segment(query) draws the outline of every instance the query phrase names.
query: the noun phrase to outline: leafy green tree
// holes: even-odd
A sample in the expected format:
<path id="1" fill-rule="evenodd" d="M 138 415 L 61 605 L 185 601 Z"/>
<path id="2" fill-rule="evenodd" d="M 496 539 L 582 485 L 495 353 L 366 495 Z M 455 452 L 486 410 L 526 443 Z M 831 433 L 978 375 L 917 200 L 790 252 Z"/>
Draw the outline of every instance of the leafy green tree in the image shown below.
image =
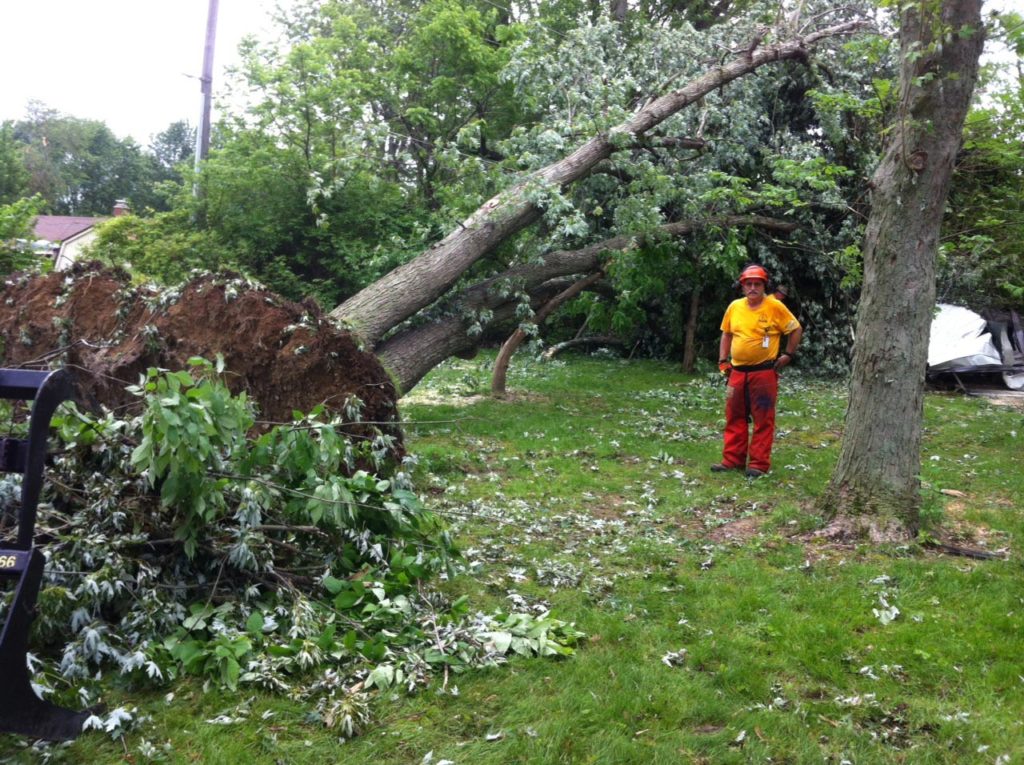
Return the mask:
<path id="1" fill-rule="evenodd" d="M 36 102 L 30 105 L 28 118 L 15 124 L 14 136 L 23 146 L 25 167 L 29 174 L 28 193 L 42 196 L 49 213 L 71 215 L 109 215 L 117 199 L 127 199 L 136 208 L 144 207 L 155 200 L 152 191 L 152 159 L 131 139 L 118 140 L 104 123 L 65 116 Z"/>
<path id="2" fill-rule="evenodd" d="M 31 247 L 33 224 L 41 206 L 41 200 L 37 197 L 20 199 L 10 204 L 0 204 L 0 276 L 38 264 L 40 258 L 35 255 Z"/>
<path id="3" fill-rule="evenodd" d="M 995 32 L 1016 55 L 1016 71 L 1005 72 L 998 69 L 982 74 L 988 78 L 987 97 L 967 115 L 963 147 L 959 156 L 944 224 L 944 233 L 939 262 L 938 299 L 979 308 L 1019 306 L 1024 299 L 1024 186 L 1020 181 L 1024 166 L 1024 78 L 1020 76 L 1020 65 L 1024 58 L 1024 17 L 1011 13 L 999 16 Z"/>
<path id="4" fill-rule="evenodd" d="M 641 4 L 641 11 L 649 18 L 663 23 L 676 25 L 687 23 L 699 30 L 706 29 L 712 25 L 725 22 L 752 4 L 741 0 L 644 0 Z"/>
<path id="5" fill-rule="evenodd" d="M 236 252 L 218 239 L 211 231 L 192 226 L 189 210 L 182 208 L 170 212 L 141 216 L 131 214 L 112 218 L 98 226 L 96 239 L 89 247 L 89 255 L 114 266 L 129 268 L 140 278 L 148 278 L 167 284 L 174 284 L 187 279 L 193 270 L 208 271 L 238 268 Z"/>
<path id="6" fill-rule="evenodd" d="M 522 114 L 511 85 L 498 79 L 510 52 L 510 31 L 497 28 L 497 12 L 446 0 L 423 3 L 330 2 L 300 4 L 282 16 L 283 48 L 245 43 L 240 77 L 252 99 L 244 114 L 220 126 L 213 152 L 197 180 L 205 194 L 193 214 L 224 246 L 238 253 L 238 265 L 292 298 L 311 292 L 331 306 L 400 264 L 491 192 L 487 164 L 496 162 L 492 146 Z M 195 204 L 182 193 L 174 204 L 191 207 Z"/>
<path id="7" fill-rule="evenodd" d="M 148 148 L 156 164 L 155 179 L 159 181 L 168 180 L 174 180 L 179 182 L 183 179 L 178 167 L 183 163 L 191 162 L 194 157 L 196 137 L 196 130 L 186 121 L 178 121 L 169 125 L 166 129 L 154 136 Z"/>
<path id="8" fill-rule="evenodd" d="M 499 77 L 508 62 L 520 31 L 514 26 L 499 26 L 497 8 L 486 12 L 455 0 L 428 0 L 410 20 L 410 30 L 395 49 L 381 111 L 394 116 L 391 132 L 415 163 L 417 184 L 429 205 L 436 210 L 439 185 L 451 187 L 459 179 L 463 153 L 493 161 L 503 158 L 494 148 L 494 142 L 506 136 L 511 127 L 521 123 L 525 113 L 510 84 Z M 444 147 L 457 147 L 460 154 L 445 156 Z"/>
<path id="9" fill-rule="evenodd" d="M 27 195 L 28 191 L 28 172 L 25 167 L 21 151 L 21 145 L 14 139 L 14 126 L 12 121 L 5 121 L 0 126 L 0 204 L 10 204 Z"/>

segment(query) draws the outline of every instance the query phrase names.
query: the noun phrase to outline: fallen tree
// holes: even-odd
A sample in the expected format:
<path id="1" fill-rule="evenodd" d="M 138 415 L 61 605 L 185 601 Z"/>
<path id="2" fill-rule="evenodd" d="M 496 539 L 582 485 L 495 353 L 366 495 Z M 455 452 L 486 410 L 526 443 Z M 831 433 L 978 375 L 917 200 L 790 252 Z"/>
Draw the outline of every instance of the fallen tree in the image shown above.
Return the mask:
<path id="1" fill-rule="evenodd" d="M 159 600 L 119 590 L 118 604 L 85 600 L 85 588 L 108 574 L 100 571 L 80 585 L 91 628 L 77 637 L 71 657 L 75 677 L 85 677 L 107 658 L 89 652 L 109 615 L 125 620 L 125 634 L 143 619 L 158 623 L 153 638 L 172 632 L 173 642 L 153 639 L 149 655 L 130 642 L 103 645 L 124 672 L 191 672 L 222 677 L 229 686 L 241 681 L 285 688 L 291 675 L 335 657 L 363 657 L 378 667 L 361 666 L 359 687 L 389 687 L 424 675 L 427 669 L 410 654 L 388 664 L 378 634 L 396 634 L 395 625 L 383 622 L 379 633 L 347 618 L 367 602 L 385 617 L 414 591 L 409 585 L 441 567 L 443 557 L 422 562 L 438 545 L 422 526 L 430 521 L 400 485 L 362 474 L 340 441 L 331 441 L 331 460 L 307 464 L 313 449 L 294 449 L 296 437 L 333 438 L 333 429 L 308 421 L 259 440 L 254 457 L 238 447 L 236 463 L 227 463 L 217 454 L 182 479 L 158 472 L 167 438 L 167 406 L 158 395 L 140 421 L 135 450 L 121 448 L 122 426 L 108 422 L 105 449 L 90 448 L 102 423 L 81 423 L 70 442 L 91 481 L 81 496 L 106 501 L 137 479 L 136 468 L 147 470 L 143 499 L 125 498 L 125 506 L 147 519 L 166 520 L 159 512 L 169 506 L 189 516 L 139 529 L 131 543 L 147 553 L 140 563 L 126 553 L 116 569 L 117 582 L 140 583 L 168 573 L 152 570 L 155 553 L 184 541 L 188 567 L 173 553 L 164 564 L 181 585 Z M 480 340 L 465 314 L 476 314 L 476 326 L 515 318 L 523 295 L 535 311 L 565 290 L 568 282 L 601 269 L 607 254 L 630 247 L 636 237 L 618 237 L 579 250 L 550 253 L 538 264 L 496 265 L 497 274 L 463 289 L 449 301 L 457 313 L 421 314 L 455 289 L 469 269 L 514 234 L 539 219 L 544 211 L 533 190 L 563 188 L 593 172 L 608 157 L 709 93 L 774 61 L 802 61 L 820 41 L 855 31 L 862 22 L 851 21 L 776 44 L 762 46 L 763 34 L 682 88 L 649 101 L 630 119 L 585 143 L 568 156 L 526 177 L 482 206 L 444 240 L 338 306 L 331 314 L 356 328 L 365 346 L 347 333 L 335 333 L 312 306 L 292 304 L 275 313 L 268 327 L 261 320 L 268 308 L 282 309 L 274 297 L 241 284 L 202 280 L 173 294 L 147 296 L 123 283 L 107 285 L 107 312 L 92 297 L 106 277 L 81 271 L 68 284 L 60 274 L 44 279 L 53 312 L 27 310 L 26 294 L 38 285 L 14 281 L 4 304 L 9 310 L 5 353 L 8 363 L 62 361 L 89 371 L 97 389 L 114 393 L 152 366 L 182 367 L 190 357 L 223 354 L 233 388 L 253 392 L 264 418 L 289 420 L 290 412 L 326 406 L 358 410 L 359 424 L 394 423 L 397 391 L 378 364 L 364 377 L 373 356 L 391 371 L 400 391 L 408 390 L 442 359 L 472 350 Z M 438 635 L 436 615 L 428 613 L 407 631 L 418 640 L 432 627 L 441 665 L 453 651 L 478 650 L 482 661 L 490 661 L 495 651 L 474 633 L 452 631 Z M 121 537 L 119 502 L 75 508 L 74 532 L 96 532 L 95 516 L 102 515 L 103 531 Z M 77 576 L 101 556 L 70 544 L 53 563 L 56 572 Z M 399 513 L 401 537 L 421 545 L 382 551 L 371 534 Z M 302 590 L 320 586 L 334 596 L 333 607 L 310 618 Z M 344 688 L 335 682 L 321 710 L 326 721 L 343 715 Z M 250 431 L 251 417 L 240 408 L 228 441 L 236 444 Z M 181 377 L 150 374 L 146 379 L 157 395 L 180 384 Z M 273 645 L 278 660 L 251 662 L 254 643 Z M 663 235 L 683 235 L 713 220 L 666 225 Z M 259 589 L 240 601 L 234 591 L 256 571 Z M 163 462 L 176 470 L 192 461 L 187 445 Z M 218 635 L 206 623 L 231 613 L 232 631 Z M 55 632 L 80 618 L 60 614 L 46 625 Z M 372 587 L 391 572 L 407 589 Z M 310 561 L 339 553 L 328 575 Z M 280 494 L 286 492 L 295 514 L 278 515 Z M 341 611 L 343 630 L 317 630 Z M 189 339 L 201 330 L 217 337 L 204 346 Z M 96 334 L 86 336 L 80 316 L 95 318 Z M 216 502 L 239 512 L 210 518 Z M 222 604 L 214 599 L 221 581 L 230 592 Z M 379 408 L 365 406 L 369 392 L 380 393 Z M 267 607 L 254 601 L 281 585 Z M 761 225 L 750 220 L 719 221 L 715 225 Z M 250 677 L 240 676 L 241 658 L 250 662 Z M 537 650 L 556 652 L 567 647 L 557 642 Z M 264 395 L 256 387 L 267 380 L 275 384 Z M 194 415 L 188 401 L 167 396 Z M 317 377 L 326 370 L 337 371 L 337 379 Z M 221 401 L 220 392 L 210 389 L 209 401 Z M 100 539 L 100 548 L 113 548 L 111 539 Z M 227 649 L 236 658 L 221 663 Z M 77 481 L 61 482 L 77 491 Z"/>
<path id="2" fill-rule="evenodd" d="M 600 271 L 611 254 L 642 244 L 645 237 L 619 236 L 577 250 L 550 252 L 540 264 L 518 265 L 469 287 L 453 298 L 452 302 L 459 310 L 435 320 L 400 331 L 380 344 L 376 350 L 379 359 L 392 374 L 401 392 L 409 391 L 432 368 L 451 356 L 467 353 L 479 343 L 479 336 L 469 331 L 464 316 L 489 315 L 492 324 L 514 319 L 519 302 L 515 295 L 500 289 L 501 285 L 515 283 L 529 298 L 531 309 L 538 310 L 567 287 L 564 277 L 585 275 Z M 703 221 L 686 221 L 667 224 L 650 233 L 649 236 L 684 236 L 700 228 L 750 226 L 781 232 L 792 232 L 797 226 L 791 222 L 766 216 L 737 215 L 713 217 Z"/>
<path id="3" fill-rule="evenodd" d="M 440 242 L 344 301 L 330 313 L 348 324 L 389 365 L 400 362 L 409 365 L 416 354 L 409 347 L 414 336 L 405 331 L 399 340 L 385 339 L 390 332 L 447 293 L 469 269 L 514 234 L 538 220 L 544 212 L 532 192 L 545 189 L 561 189 L 593 173 L 600 164 L 618 150 L 629 147 L 662 122 L 697 102 L 712 92 L 771 63 L 783 61 L 807 61 L 811 51 L 824 41 L 854 33 L 867 25 L 864 20 L 852 20 L 771 44 L 762 44 L 768 31 L 764 31 L 741 49 L 681 87 L 651 99 L 630 118 L 602 134 L 592 137 L 567 156 L 524 177 L 483 204 Z M 404 392 L 423 375 L 392 367 Z M 438 348 L 439 327 L 421 331 L 426 353 Z M 463 347 L 463 339 L 449 341 L 452 346 Z M 457 326 L 450 321 L 445 324 L 453 329 Z"/>

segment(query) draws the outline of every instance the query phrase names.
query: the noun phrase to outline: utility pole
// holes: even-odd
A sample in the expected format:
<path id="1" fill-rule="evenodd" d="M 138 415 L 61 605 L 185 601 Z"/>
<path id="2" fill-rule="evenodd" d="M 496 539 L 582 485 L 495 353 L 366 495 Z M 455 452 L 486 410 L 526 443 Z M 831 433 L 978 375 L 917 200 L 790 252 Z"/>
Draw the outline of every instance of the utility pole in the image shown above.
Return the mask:
<path id="1" fill-rule="evenodd" d="M 210 119 L 212 95 L 212 85 L 213 63 L 219 0 L 209 0 L 201 82 L 202 102 L 200 114 L 199 127 L 196 138 L 195 161 L 195 169 L 198 176 L 200 163 L 208 157 L 210 138 Z M 193 191 L 198 196 L 198 185 Z"/>

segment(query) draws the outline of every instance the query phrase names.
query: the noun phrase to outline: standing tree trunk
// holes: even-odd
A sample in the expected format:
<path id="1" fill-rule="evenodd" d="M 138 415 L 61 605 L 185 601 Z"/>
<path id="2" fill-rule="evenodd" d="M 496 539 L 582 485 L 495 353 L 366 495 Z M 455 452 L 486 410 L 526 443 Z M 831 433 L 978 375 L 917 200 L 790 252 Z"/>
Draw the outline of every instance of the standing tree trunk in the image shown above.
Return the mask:
<path id="1" fill-rule="evenodd" d="M 684 334 L 684 349 L 681 366 L 681 371 L 686 374 L 691 374 L 694 370 L 696 355 L 696 329 L 699 316 L 700 296 L 700 288 L 695 286 L 691 294 Z"/>
<path id="2" fill-rule="evenodd" d="M 819 507 L 832 522 L 824 533 L 834 537 L 867 538 L 877 541 L 913 538 L 919 526 L 919 478 L 923 415 L 923 397 L 930 327 L 934 307 L 937 242 L 950 179 L 976 77 L 983 39 L 979 0 L 920 0 L 902 5 L 900 22 L 901 64 L 900 72 L 901 102 L 899 114 L 887 137 L 885 152 L 872 180 L 873 196 L 864 249 L 864 273 L 845 431 L 838 463 Z"/>

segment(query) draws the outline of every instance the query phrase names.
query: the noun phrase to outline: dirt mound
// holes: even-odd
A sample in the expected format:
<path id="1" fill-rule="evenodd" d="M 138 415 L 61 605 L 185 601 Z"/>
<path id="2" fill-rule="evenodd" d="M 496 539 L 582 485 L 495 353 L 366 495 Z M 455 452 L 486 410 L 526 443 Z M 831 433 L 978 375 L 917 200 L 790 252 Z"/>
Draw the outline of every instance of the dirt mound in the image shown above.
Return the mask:
<path id="1" fill-rule="evenodd" d="M 6 367 L 65 366 L 75 369 L 81 405 L 93 408 L 99 403 L 113 409 L 138 403 L 138 399 L 125 391 L 125 384 L 135 384 L 148 367 L 183 369 L 193 355 L 211 359 L 222 354 L 228 373 L 226 379 L 233 392 L 245 391 L 256 403 L 261 421 L 290 422 L 294 411 L 307 412 L 320 404 L 352 421 L 355 399 L 361 401 L 361 421 L 386 424 L 383 429 L 397 439 L 396 452 L 402 453 L 394 386 L 375 356 L 361 350 L 352 334 L 334 325 L 313 303 L 295 304 L 235 275 L 203 276 L 176 288 L 133 287 L 127 274 L 89 263 L 44 276 L 11 276 L 0 294 L 0 362 Z"/>

